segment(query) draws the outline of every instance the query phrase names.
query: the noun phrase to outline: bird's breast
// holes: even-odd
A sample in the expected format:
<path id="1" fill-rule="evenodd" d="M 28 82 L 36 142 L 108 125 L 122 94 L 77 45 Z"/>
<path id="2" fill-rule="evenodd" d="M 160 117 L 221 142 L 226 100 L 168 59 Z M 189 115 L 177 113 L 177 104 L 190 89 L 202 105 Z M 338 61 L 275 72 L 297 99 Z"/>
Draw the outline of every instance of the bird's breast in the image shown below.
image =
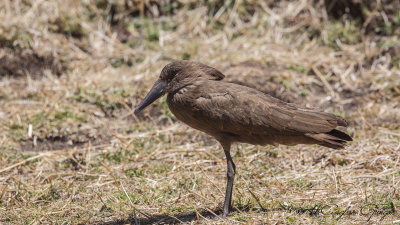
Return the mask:
<path id="1" fill-rule="evenodd" d="M 175 116 L 179 120 L 194 128 L 212 135 L 214 130 L 210 125 L 209 119 L 205 117 L 202 113 L 198 111 L 198 107 L 196 107 L 196 96 L 195 91 L 190 87 L 180 89 L 178 92 L 172 94 L 168 94 L 167 99 L 167 103 L 170 110 Z"/>
<path id="2" fill-rule="evenodd" d="M 177 118 L 178 119 L 190 125 L 195 118 L 196 116 L 193 107 L 194 100 L 186 88 L 182 88 L 177 92 L 172 94 L 168 94 L 167 98 L 167 102 L 168 106 L 171 111 Z"/>

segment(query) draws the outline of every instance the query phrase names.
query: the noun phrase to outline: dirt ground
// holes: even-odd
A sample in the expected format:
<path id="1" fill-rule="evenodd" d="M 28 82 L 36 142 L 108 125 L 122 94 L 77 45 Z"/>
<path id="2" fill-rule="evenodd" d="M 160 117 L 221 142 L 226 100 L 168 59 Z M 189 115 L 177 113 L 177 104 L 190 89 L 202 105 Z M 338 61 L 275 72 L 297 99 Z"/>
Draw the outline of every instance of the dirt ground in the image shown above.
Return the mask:
<path id="1" fill-rule="evenodd" d="M 265 1 L 236 0 L 228 1 L 133 0 L 47 1 L 17 1 L 0 1 L 0 224 L 260 224 L 400 224 L 400 166 L 400 1 L 388 1 Z M 214 139 L 179 122 L 168 109 L 164 97 L 136 117 L 132 110 L 144 96 L 166 64 L 178 58 L 199 61 L 217 68 L 226 75 L 226 80 L 255 88 L 285 101 L 308 107 L 317 107 L 345 118 L 351 125 L 344 130 L 355 139 L 343 151 L 316 146 L 257 146 L 239 143 L 233 147 L 232 153 L 237 169 L 233 198 L 234 212 L 224 220 L 218 219 L 224 198 L 226 167 L 223 151 Z"/>

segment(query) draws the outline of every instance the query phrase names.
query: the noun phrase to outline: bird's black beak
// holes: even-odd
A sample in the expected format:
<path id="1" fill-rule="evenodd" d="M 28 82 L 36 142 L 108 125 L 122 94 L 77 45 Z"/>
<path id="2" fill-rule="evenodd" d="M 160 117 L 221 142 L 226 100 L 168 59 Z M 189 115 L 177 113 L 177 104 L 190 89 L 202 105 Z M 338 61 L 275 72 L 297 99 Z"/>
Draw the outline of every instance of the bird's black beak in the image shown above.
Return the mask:
<path id="1" fill-rule="evenodd" d="M 158 79 L 153 86 L 146 96 L 136 108 L 134 112 L 136 114 L 138 113 L 156 100 L 160 97 L 165 94 L 165 90 L 167 86 L 167 83 L 164 81 L 160 79 Z"/>

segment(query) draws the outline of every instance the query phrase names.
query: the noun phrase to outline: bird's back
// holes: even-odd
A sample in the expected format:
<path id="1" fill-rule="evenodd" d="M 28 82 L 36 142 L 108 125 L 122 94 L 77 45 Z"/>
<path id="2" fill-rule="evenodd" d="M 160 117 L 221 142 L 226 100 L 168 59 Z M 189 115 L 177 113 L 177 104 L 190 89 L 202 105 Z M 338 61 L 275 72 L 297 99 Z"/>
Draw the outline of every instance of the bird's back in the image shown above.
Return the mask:
<path id="1" fill-rule="evenodd" d="M 350 141 L 351 137 L 335 128 L 339 126 L 347 126 L 347 122 L 341 118 L 331 114 L 312 109 L 298 107 L 292 104 L 284 102 L 269 95 L 248 87 L 232 83 L 220 81 L 202 80 L 194 83 L 175 93 L 169 94 L 167 99 L 169 107 L 178 119 L 197 129 L 205 132 L 213 136 L 218 140 L 229 138 L 233 142 L 241 142 L 264 145 L 267 144 L 285 144 L 289 145 L 300 144 L 318 144 L 333 148 L 342 148 L 346 141 Z"/>

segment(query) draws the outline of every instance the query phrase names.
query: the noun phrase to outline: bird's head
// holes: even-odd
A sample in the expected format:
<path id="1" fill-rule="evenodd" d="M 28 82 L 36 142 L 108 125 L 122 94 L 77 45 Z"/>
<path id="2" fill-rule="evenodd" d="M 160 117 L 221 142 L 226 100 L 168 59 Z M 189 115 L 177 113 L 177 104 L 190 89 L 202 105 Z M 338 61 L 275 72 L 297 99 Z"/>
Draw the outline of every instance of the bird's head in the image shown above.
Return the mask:
<path id="1" fill-rule="evenodd" d="M 203 79 L 214 80 L 221 80 L 225 77 L 222 73 L 215 69 L 206 65 L 196 62 L 189 61 L 185 60 L 178 60 L 180 61 L 175 61 L 168 64 L 163 68 L 160 74 L 159 78 L 154 84 L 146 96 L 136 108 L 135 110 L 135 114 L 138 113 L 156 100 L 162 96 L 167 93 L 175 93 L 180 89 L 188 85 L 192 84 L 196 81 Z"/>

